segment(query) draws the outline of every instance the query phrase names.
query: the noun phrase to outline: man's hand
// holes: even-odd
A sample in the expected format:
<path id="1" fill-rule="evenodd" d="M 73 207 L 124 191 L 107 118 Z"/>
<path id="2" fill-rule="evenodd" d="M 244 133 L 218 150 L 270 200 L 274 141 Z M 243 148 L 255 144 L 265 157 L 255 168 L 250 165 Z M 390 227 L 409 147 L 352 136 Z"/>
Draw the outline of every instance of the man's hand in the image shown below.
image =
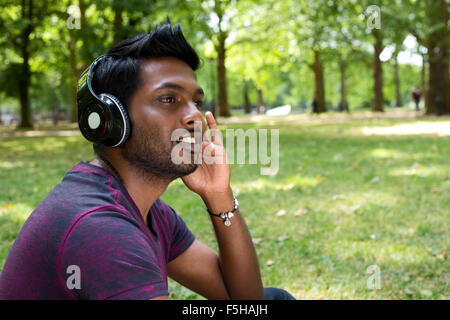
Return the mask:
<path id="1" fill-rule="evenodd" d="M 198 288 L 198 279 L 210 278 L 214 271 L 220 270 L 222 280 L 227 292 L 222 294 L 217 293 L 221 297 L 245 300 L 264 299 L 264 292 L 256 253 L 246 224 L 238 209 L 235 213 L 231 224 L 225 225 L 223 220 L 214 216 L 210 216 L 217 239 L 219 250 L 219 256 L 211 260 L 210 264 L 204 268 L 199 268 L 200 275 L 186 275 L 181 279 L 193 278 L 187 282 L 193 284 L 192 288 Z M 208 112 L 205 116 L 211 135 L 211 142 L 205 140 L 202 145 L 202 162 L 193 173 L 182 178 L 187 187 L 201 196 L 209 210 L 214 213 L 229 211 L 233 208 L 233 195 L 230 186 L 230 169 L 223 144 L 212 113 Z M 190 260 L 199 261 L 205 260 L 195 249 Z M 189 259 L 183 259 L 181 266 L 185 267 Z M 222 288 L 220 280 L 213 288 Z M 176 268 L 171 273 L 177 275 Z M 215 161 L 209 161 L 212 157 Z M 220 267 L 215 264 L 218 263 Z"/>
<path id="2" fill-rule="evenodd" d="M 211 142 L 205 138 L 202 143 L 202 160 L 197 169 L 192 173 L 181 178 L 189 189 L 198 194 L 206 201 L 211 198 L 222 194 L 227 196 L 230 192 L 230 167 L 228 162 L 225 148 L 223 147 L 223 143 L 213 115 L 210 111 L 205 114 L 208 127 L 209 127 L 211 136 Z"/>

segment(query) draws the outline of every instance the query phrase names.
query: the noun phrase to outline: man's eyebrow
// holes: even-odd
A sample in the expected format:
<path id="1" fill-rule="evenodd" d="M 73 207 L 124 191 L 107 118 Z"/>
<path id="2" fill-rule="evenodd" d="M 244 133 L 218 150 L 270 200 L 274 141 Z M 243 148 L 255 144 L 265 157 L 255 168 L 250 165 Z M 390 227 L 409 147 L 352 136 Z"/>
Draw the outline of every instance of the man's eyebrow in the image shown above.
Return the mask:
<path id="1" fill-rule="evenodd" d="M 177 90 L 181 91 L 185 91 L 185 88 L 175 83 L 170 82 L 166 82 L 157 87 L 157 89 L 163 89 L 168 88 Z M 198 87 L 195 92 L 197 94 L 204 95 L 204 90 L 200 87 Z"/>

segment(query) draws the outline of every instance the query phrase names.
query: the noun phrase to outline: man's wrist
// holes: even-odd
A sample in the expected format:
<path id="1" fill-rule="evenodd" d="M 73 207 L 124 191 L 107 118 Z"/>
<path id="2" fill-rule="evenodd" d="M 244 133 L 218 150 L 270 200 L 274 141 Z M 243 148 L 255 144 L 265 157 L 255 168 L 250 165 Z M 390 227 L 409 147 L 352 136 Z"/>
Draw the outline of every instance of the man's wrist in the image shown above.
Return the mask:
<path id="1" fill-rule="evenodd" d="M 225 191 L 221 192 L 207 193 L 201 196 L 206 206 L 210 212 L 217 214 L 221 212 L 226 212 L 232 210 L 234 206 L 234 197 L 231 188 L 229 188 Z"/>

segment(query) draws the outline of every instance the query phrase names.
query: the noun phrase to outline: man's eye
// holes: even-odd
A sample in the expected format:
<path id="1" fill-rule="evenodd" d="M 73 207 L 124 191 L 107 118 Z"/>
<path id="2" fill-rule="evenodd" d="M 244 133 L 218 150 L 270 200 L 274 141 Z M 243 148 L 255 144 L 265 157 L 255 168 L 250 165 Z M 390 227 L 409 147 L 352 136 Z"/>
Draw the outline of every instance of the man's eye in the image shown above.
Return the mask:
<path id="1" fill-rule="evenodd" d="M 164 96 L 160 98 L 160 101 L 164 103 L 172 103 L 176 102 L 176 99 L 174 97 L 170 96 Z"/>
<path id="2" fill-rule="evenodd" d="M 195 100 L 194 102 L 197 107 L 197 108 L 201 108 L 203 104 L 203 101 L 199 100 Z"/>

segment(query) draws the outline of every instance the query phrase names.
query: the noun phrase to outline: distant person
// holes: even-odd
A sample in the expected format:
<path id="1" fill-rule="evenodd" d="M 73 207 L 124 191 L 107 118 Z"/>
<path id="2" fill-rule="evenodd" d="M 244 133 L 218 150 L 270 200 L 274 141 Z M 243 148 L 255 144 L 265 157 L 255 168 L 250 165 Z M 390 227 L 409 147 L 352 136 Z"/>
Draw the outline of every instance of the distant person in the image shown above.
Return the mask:
<path id="1" fill-rule="evenodd" d="M 338 111 L 340 112 L 347 111 L 345 112 L 349 113 L 348 103 L 346 102 L 341 101 L 338 106 Z"/>
<path id="2" fill-rule="evenodd" d="M 312 109 L 313 113 L 318 113 L 318 104 L 316 99 L 314 99 L 312 103 Z"/>
<path id="3" fill-rule="evenodd" d="M 81 132 L 92 144 L 97 157 L 90 161 L 76 164 L 31 214 L 23 226 L 8 255 L 0 279 L 0 299 L 169 299 L 168 277 L 208 299 L 237 299 L 241 300 L 271 299 L 295 300 L 288 292 L 281 289 L 263 287 L 258 260 L 251 236 L 230 186 L 230 166 L 226 163 L 176 163 L 171 156 L 173 148 L 181 144 L 186 148 L 195 144 L 213 149 L 216 154 L 225 152 L 213 114 L 206 112 L 206 122 L 200 111 L 204 94 L 194 72 L 199 66 L 199 57 L 184 37 L 178 24 L 173 29 L 169 22 L 151 33 L 137 35 L 120 42 L 105 55 L 97 58 L 80 79 L 77 92 L 78 119 Z M 170 183 L 179 177 L 188 189 L 202 198 L 204 214 L 194 218 L 211 223 L 219 246 L 219 253 L 198 240 L 175 210 L 160 198 Z M 211 140 L 194 141 L 194 122 L 202 123 L 202 133 L 208 126 L 211 130 Z M 173 141 L 173 132 L 180 129 L 187 133 Z"/>
<path id="4" fill-rule="evenodd" d="M 414 88 L 412 92 L 412 97 L 415 103 L 416 109 L 416 111 L 418 111 L 420 110 L 419 105 L 422 95 L 422 91 L 416 86 L 414 86 Z"/>

